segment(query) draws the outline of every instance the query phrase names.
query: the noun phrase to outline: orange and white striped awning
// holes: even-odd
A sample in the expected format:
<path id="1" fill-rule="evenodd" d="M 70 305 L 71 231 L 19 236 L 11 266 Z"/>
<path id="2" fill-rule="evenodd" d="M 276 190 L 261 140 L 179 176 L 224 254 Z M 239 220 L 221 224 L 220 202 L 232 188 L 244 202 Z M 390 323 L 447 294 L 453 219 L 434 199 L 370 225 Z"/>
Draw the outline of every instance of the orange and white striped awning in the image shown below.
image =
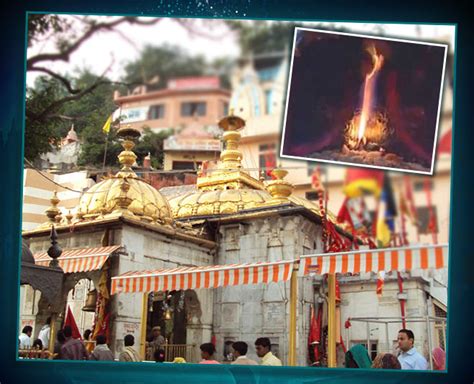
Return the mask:
<path id="1" fill-rule="evenodd" d="M 193 289 L 206 288 L 215 288 L 219 287 L 276 282 L 289 280 L 293 270 L 294 260 L 287 260 L 285 261 L 238 264 L 215 266 L 183 267 L 172 269 L 162 269 L 151 271 L 128 272 L 116 277 L 112 277 L 111 294 L 122 292 L 126 293 L 147 292 L 153 292 L 171 290 Z"/>
<path id="2" fill-rule="evenodd" d="M 63 269 L 64 273 L 69 273 L 86 272 L 101 269 L 109 256 L 122 246 L 118 245 L 115 245 L 113 246 L 90 248 L 64 249 L 60 257 L 58 258 L 59 266 Z M 52 260 L 46 252 L 33 254 L 36 264 L 44 266 L 49 266 L 50 261 Z"/>
<path id="3" fill-rule="evenodd" d="M 363 250 L 344 252 L 313 255 L 305 255 L 300 258 L 300 264 L 299 275 L 302 276 L 311 273 L 323 274 L 330 273 L 350 273 L 373 272 L 398 270 L 399 271 L 409 271 L 415 269 L 419 269 L 440 268 L 447 267 L 448 251 L 448 244 L 416 246 L 393 248 Z"/>

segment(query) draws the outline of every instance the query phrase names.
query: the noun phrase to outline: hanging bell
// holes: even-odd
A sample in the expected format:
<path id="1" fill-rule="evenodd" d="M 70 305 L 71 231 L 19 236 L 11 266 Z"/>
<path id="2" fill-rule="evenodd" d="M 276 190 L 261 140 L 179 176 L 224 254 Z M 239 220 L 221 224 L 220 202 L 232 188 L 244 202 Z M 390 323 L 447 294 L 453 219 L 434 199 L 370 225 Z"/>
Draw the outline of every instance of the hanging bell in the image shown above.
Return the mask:
<path id="1" fill-rule="evenodd" d="M 95 312 L 96 308 L 97 295 L 97 291 L 98 290 L 94 289 L 88 292 L 86 301 L 85 305 L 82 309 L 82 311 L 91 312 Z"/>

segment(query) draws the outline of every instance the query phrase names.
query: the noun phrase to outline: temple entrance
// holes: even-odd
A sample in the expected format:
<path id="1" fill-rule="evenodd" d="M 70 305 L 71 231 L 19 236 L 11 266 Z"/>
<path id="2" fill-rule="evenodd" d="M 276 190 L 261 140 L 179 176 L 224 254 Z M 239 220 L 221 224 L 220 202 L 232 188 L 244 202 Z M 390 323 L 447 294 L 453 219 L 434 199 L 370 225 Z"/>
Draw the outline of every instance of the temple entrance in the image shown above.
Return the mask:
<path id="1" fill-rule="evenodd" d="M 153 338 L 152 332 L 153 328 L 159 326 L 161 330 L 161 334 L 167 343 L 172 344 L 186 344 L 186 322 L 185 299 L 185 291 L 178 291 L 154 292 L 149 294 L 148 304 L 147 329 L 147 341 L 151 342 Z"/>
<path id="2" fill-rule="evenodd" d="M 153 360 L 155 351 L 158 347 L 165 350 L 166 357 L 166 361 L 171 361 L 176 357 L 189 357 L 192 348 L 187 343 L 187 326 L 196 315 L 196 308 L 199 304 L 196 294 L 193 290 L 173 290 L 164 292 L 153 292 L 149 294 L 148 299 L 147 328 L 147 360 Z"/>

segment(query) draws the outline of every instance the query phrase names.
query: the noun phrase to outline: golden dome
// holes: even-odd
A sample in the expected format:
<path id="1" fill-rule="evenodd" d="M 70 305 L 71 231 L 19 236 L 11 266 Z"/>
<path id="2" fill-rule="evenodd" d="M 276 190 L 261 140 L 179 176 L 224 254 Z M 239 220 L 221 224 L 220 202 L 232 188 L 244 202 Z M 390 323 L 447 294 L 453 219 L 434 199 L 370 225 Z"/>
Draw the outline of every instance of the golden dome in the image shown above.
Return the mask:
<path id="1" fill-rule="evenodd" d="M 194 216 L 199 216 L 236 213 L 242 210 L 260 207 L 273 198 L 269 193 L 263 190 L 243 189 L 229 189 L 225 190 L 201 191 L 191 192 L 168 200 L 174 217 L 179 218 Z"/>
<path id="2" fill-rule="evenodd" d="M 90 188 L 86 194 L 81 198 L 79 207 L 85 219 L 97 215 L 102 215 L 114 212 L 123 208 L 122 203 L 131 200 L 126 210 L 137 216 L 142 216 L 151 220 L 160 219 L 171 218 L 171 211 L 168 203 L 164 197 L 154 188 L 145 182 L 137 178 L 129 178 L 113 177 L 97 184 Z M 129 190 L 124 193 L 123 188 L 124 182 L 129 183 Z"/>
<path id="3" fill-rule="evenodd" d="M 265 184 L 261 181 L 255 179 L 242 169 L 241 161 L 242 155 L 239 150 L 240 130 L 246 125 L 243 119 L 233 115 L 231 110 L 231 114 L 220 121 L 219 125 L 224 131 L 223 137 L 225 150 L 221 151 L 220 162 L 217 168 L 210 173 L 200 174 L 196 184 L 197 190 L 170 197 L 168 201 L 174 218 L 183 218 L 197 216 L 204 216 L 224 214 L 234 214 L 247 209 L 267 207 L 271 208 L 283 204 L 292 204 L 304 207 L 320 216 L 319 207 L 310 201 L 292 195 L 294 186 L 284 179 L 288 172 L 280 168 L 275 168 L 272 172 L 274 179 Z M 328 219 L 335 222 L 333 215 L 328 213 Z"/>
<path id="4" fill-rule="evenodd" d="M 114 176 L 96 184 L 87 191 L 80 199 L 78 216 L 87 220 L 113 213 L 122 213 L 138 217 L 147 221 L 155 221 L 168 224 L 172 221 L 171 210 L 167 200 L 153 187 L 146 182 L 140 179 L 131 168 L 136 159 L 136 155 L 132 151 L 134 144 L 133 140 L 140 134 L 135 130 L 129 127 L 119 129 L 118 135 L 124 139 L 123 144 L 124 150 L 118 156 L 119 160 L 122 165 L 121 171 Z"/>

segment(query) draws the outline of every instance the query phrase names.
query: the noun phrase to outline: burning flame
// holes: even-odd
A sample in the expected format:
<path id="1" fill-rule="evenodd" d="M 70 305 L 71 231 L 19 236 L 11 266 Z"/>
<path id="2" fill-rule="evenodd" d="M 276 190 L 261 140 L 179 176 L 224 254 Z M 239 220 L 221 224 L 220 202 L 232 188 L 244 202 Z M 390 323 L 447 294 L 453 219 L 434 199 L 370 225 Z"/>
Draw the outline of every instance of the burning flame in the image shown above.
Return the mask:
<path id="1" fill-rule="evenodd" d="M 364 87 L 363 101 L 358 131 L 358 141 L 361 142 L 364 136 L 365 130 L 372 111 L 371 110 L 372 101 L 374 94 L 375 77 L 376 73 L 380 70 L 383 64 L 384 58 L 381 54 L 377 54 L 377 52 L 374 45 L 370 45 L 367 50 L 372 57 L 372 61 L 373 67 L 371 72 L 366 75 Z"/>

